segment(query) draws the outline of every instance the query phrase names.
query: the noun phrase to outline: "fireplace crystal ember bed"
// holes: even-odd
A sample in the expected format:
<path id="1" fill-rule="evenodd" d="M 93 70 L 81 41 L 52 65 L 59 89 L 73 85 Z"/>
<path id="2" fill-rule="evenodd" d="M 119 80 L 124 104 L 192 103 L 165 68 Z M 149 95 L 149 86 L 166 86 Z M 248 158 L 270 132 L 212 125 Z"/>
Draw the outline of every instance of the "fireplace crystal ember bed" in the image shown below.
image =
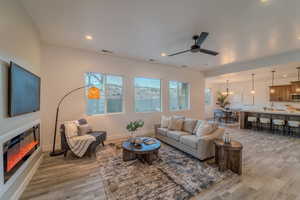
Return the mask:
<path id="1" fill-rule="evenodd" d="M 3 165 L 4 173 L 4 182 L 7 182 L 9 179 L 34 152 L 39 147 L 40 143 L 40 126 L 38 125 L 31 128 L 17 136 L 14 137 L 3 144 L 3 161 L 4 167 Z"/>

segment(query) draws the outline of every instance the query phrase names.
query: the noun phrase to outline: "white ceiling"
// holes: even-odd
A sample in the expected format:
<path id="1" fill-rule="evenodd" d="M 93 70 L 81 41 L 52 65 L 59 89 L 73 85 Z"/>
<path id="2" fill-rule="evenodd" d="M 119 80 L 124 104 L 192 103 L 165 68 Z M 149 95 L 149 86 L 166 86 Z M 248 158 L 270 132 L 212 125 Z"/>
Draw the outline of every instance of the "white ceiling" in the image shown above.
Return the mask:
<path id="1" fill-rule="evenodd" d="M 229 80 L 229 82 L 239 82 L 248 81 L 252 80 L 252 74 L 255 74 L 255 80 L 271 80 L 272 76 L 272 72 L 271 71 L 275 70 L 274 77 L 276 79 L 289 79 L 287 80 L 293 79 L 296 81 L 298 72 L 296 68 L 300 66 L 300 63 L 289 63 L 291 64 L 280 65 L 269 67 L 260 68 L 252 70 L 243 71 L 235 73 L 230 73 L 222 75 L 209 78 L 206 79 L 206 84 L 217 84 L 221 83 L 222 84 L 226 83 L 226 80 Z"/>
<path id="2" fill-rule="evenodd" d="M 300 0 L 271 0 L 267 3 L 263 3 L 259 0 L 47 0 L 21 0 L 24 6 L 33 19 L 39 30 L 43 41 L 52 44 L 97 51 L 104 49 L 110 50 L 119 55 L 139 59 L 154 59 L 158 62 L 180 66 L 185 65 L 202 70 L 208 70 L 215 66 L 244 61 L 297 49 L 300 47 L 300 14 L 299 10 Z M 189 53 L 173 57 L 161 57 L 160 52 L 172 53 L 189 48 L 192 43 L 192 36 L 203 31 L 211 32 L 203 47 L 221 52 L 219 56 L 215 57 L 198 53 L 194 54 Z M 90 41 L 83 39 L 86 34 L 92 35 L 94 39 Z"/>

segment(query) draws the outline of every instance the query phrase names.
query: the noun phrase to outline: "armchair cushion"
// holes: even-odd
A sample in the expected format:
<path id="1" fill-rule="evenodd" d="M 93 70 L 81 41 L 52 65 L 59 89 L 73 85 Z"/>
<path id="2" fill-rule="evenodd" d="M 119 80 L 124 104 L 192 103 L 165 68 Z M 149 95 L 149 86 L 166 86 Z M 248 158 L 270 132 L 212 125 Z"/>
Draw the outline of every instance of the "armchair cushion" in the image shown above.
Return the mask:
<path id="1" fill-rule="evenodd" d="M 87 124 L 82 124 L 84 125 L 79 125 L 78 127 L 79 131 L 78 135 L 83 136 L 81 135 L 86 135 L 88 133 L 92 131 L 92 130 L 91 126 Z"/>
<path id="2" fill-rule="evenodd" d="M 64 123 L 65 129 L 65 133 L 67 138 L 70 138 L 78 136 L 78 122 L 76 121 L 67 121 L 65 122 Z"/>

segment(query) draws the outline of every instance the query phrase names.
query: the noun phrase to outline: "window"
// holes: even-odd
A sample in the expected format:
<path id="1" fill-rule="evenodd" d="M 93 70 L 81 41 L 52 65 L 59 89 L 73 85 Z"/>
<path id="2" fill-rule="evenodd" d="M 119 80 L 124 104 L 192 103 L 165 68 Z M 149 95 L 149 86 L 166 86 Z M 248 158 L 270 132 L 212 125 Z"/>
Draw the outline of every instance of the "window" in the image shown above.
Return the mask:
<path id="1" fill-rule="evenodd" d="M 135 111 L 138 112 L 148 112 L 161 111 L 161 83 L 160 79 L 155 79 L 138 77 L 134 79 L 135 93 Z"/>
<path id="2" fill-rule="evenodd" d="M 209 88 L 205 88 L 205 104 L 207 105 L 211 105 L 211 89 Z"/>
<path id="3" fill-rule="evenodd" d="M 100 114 L 113 113 L 118 113 L 123 112 L 123 78 L 120 76 L 100 74 L 101 73 L 94 73 L 90 72 L 85 74 L 85 83 L 87 84 L 91 84 L 100 89 L 100 99 L 87 99 L 87 114 L 90 115 Z"/>
<path id="4" fill-rule="evenodd" d="M 185 110 L 189 109 L 189 85 L 190 84 L 181 82 L 175 81 L 169 81 L 169 109 L 172 111 Z"/>

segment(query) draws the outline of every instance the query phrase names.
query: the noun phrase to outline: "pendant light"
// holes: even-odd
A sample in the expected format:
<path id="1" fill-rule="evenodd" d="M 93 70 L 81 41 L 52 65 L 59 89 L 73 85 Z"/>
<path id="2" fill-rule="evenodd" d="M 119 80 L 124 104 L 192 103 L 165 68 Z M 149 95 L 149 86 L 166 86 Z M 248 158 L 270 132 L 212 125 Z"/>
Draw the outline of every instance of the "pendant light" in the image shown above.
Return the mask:
<path id="1" fill-rule="evenodd" d="M 229 87 L 229 80 L 226 80 L 226 91 L 221 94 L 228 96 L 233 94 L 233 92 L 230 92 Z"/>
<path id="2" fill-rule="evenodd" d="M 252 97 L 252 102 L 253 106 L 255 102 L 254 99 L 255 92 L 254 85 L 254 78 L 255 74 L 253 72 L 252 75 L 252 87 L 251 91 Z"/>
<path id="3" fill-rule="evenodd" d="M 276 71 L 274 70 L 270 72 L 272 72 L 272 85 L 270 86 L 274 86 L 274 76 Z M 275 89 L 273 88 L 271 88 L 270 91 L 270 93 L 273 93 L 271 94 L 275 93 Z"/>
<path id="4" fill-rule="evenodd" d="M 255 94 L 254 83 L 254 78 L 255 74 L 252 74 L 252 85 L 251 94 L 255 95 L 253 94 Z"/>
<path id="5" fill-rule="evenodd" d="M 300 87 L 299 83 L 300 79 L 300 67 L 297 67 L 298 73 L 298 83 L 296 88 L 296 92 L 299 93 L 300 91 Z"/>

